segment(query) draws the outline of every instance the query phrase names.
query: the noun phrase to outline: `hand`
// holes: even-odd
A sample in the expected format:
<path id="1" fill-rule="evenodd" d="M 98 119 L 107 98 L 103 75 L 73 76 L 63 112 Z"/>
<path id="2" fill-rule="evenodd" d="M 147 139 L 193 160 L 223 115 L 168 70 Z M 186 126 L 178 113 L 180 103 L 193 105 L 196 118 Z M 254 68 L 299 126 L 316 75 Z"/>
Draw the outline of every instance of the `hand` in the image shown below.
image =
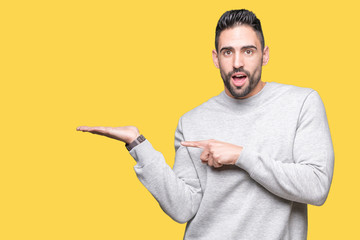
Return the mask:
<path id="1" fill-rule="evenodd" d="M 129 144 L 135 140 L 138 136 L 140 136 L 139 130 L 134 126 L 114 127 L 95 127 L 81 126 L 77 128 L 77 131 L 89 132 L 95 134 L 102 135 L 111 138 L 116 139 Z"/>
<path id="2" fill-rule="evenodd" d="M 241 153 L 243 147 L 228 143 L 215 140 L 204 140 L 202 141 L 185 141 L 181 142 L 182 145 L 188 147 L 193 147 L 202 148 L 203 151 L 200 157 L 201 161 L 206 164 L 210 166 L 214 166 L 216 168 L 220 167 L 224 165 L 234 165 Z"/>

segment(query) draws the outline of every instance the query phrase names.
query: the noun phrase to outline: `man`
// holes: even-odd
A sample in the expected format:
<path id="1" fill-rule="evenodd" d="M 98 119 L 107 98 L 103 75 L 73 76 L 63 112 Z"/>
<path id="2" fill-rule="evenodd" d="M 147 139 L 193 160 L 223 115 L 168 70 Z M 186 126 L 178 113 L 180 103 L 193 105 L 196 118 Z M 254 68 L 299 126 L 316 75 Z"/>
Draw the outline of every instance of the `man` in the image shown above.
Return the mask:
<path id="1" fill-rule="evenodd" d="M 215 66 L 220 69 L 221 76 L 224 82 L 224 91 L 181 117 L 175 135 L 176 158 L 173 170 L 167 165 L 161 153 L 156 151 L 134 126 L 114 128 L 104 127 L 79 127 L 78 130 L 104 135 L 125 142 L 131 154 L 137 162 L 134 168 L 139 179 L 154 196 L 164 211 L 177 222 L 188 223 L 184 239 L 224 240 L 233 239 L 289 239 L 294 240 L 307 238 L 307 204 L 322 205 L 327 198 L 332 178 L 334 159 L 332 143 L 324 107 L 319 96 L 315 90 L 270 82 L 265 83 L 261 79 L 262 65 L 268 64 L 269 56 L 269 49 L 265 44 L 260 22 L 252 12 L 245 10 L 233 10 L 223 14 L 216 27 L 215 49 L 212 53 Z"/>

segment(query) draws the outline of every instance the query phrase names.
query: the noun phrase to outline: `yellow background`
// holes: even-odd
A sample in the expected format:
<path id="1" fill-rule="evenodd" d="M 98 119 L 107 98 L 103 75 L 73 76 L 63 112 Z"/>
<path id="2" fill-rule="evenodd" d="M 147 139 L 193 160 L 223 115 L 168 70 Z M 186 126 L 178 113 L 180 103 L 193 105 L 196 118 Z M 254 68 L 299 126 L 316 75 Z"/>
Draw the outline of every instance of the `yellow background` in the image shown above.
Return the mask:
<path id="1" fill-rule="evenodd" d="M 1 1 L 0 6 L 1 151 L 0 182 L 0 239 L 182 239 L 185 225 L 174 222 L 160 208 L 149 192 L 139 182 L 133 170 L 134 161 L 120 142 L 100 136 L 74 131 L 78 125 L 98 125 L 111 126 L 136 125 L 158 151 L 162 152 L 172 167 L 174 156 L 173 135 L 180 116 L 221 91 L 223 87 L 219 72 L 212 64 L 211 51 L 214 47 L 214 31 L 218 19 L 225 10 L 246 8 L 255 12 L 262 22 L 266 43 L 270 48 L 270 62 L 263 70 L 263 80 L 313 88 L 319 92 L 325 104 L 335 150 L 335 169 L 332 187 L 326 203 L 320 207 L 309 206 L 309 239 L 359 239 L 359 148 L 359 95 L 358 58 L 360 54 L 358 29 L 359 21 L 359 6 L 350 0 L 336 1 L 188 1 L 35 1 Z"/>

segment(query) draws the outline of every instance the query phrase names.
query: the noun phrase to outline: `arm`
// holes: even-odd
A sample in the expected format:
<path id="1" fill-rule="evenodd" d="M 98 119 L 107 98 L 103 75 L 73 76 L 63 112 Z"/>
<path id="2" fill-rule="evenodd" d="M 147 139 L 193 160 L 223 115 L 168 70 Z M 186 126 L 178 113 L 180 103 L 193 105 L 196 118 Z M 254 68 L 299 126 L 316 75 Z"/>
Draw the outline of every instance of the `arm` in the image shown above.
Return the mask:
<path id="1" fill-rule="evenodd" d="M 289 200 L 309 204 L 320 206 L 324 203 L 328 195 L 333 174 L 334 160 L 334 153 L 328 123 L 324 107 L 320 97 L 317 92 L 313 91 L 306 99 L 304 103 L 299 117 L 298 124 L 293 146 L 293 161 L 289 163 L 278 161 L 270 158 L 264 154 L 260 154 L 250 149 L 245 147 L 236 163 L 236 165 L 247 171 L 254 180 L 276 195 Z"/>
<path id="2" fill-rule="evenodd" d="M 176 152 L 174 168 L 172 169 L 167 165 L 162 154 L 154 149 L 148 139 L 130 150 L 130 154 L 133 156 L 137 163 L 134 168 L 139 179 L 142 183 L 158 201 L 161 207 L 171 218 L 180 223 L 184 223 L 190 220 L 196 213 L 201 201 L 202 194 L 198 177 L 188 152 L 186 148 L 180 145 L 183 138 L 180 122 L 175 134 L 175 146 Z M 100 128 L 79 127 L 78 130 L 90 132 L 102 135 L 130 143 L 131 140 L 124 141 L 124 127 L 116 128 Z M 132 136 L 139 136 L 139 134 L 130 134 Z M 133 137 L 132 140 L 137 138 Z"/>
<path id="3" fill-rule="evenodd" d="M 304 103 L 299 117 L 297 129 L 293 147 L 293 157 L 292 162 L 284 162 L 273 159 L 266 155 L 257 152 L 248 147 L 239 146 L 214 140 L 209 140 L 193 142 L 183 142 L 182 145 L 190 147 L 199 147 L 205 149 L 200 157 L 203 162 L 211 166 L 217 167 L 234 164 L 248 172 L 253 179 L 275 195 L 293 201 L 315 205 L 322 205 L 325 201 L 327 197 L 332 179 L 334 163 L 334 155 L 332 143 L 325 110 L 323 104 L 319 95 L 314 90 L 307 98 Z"/>

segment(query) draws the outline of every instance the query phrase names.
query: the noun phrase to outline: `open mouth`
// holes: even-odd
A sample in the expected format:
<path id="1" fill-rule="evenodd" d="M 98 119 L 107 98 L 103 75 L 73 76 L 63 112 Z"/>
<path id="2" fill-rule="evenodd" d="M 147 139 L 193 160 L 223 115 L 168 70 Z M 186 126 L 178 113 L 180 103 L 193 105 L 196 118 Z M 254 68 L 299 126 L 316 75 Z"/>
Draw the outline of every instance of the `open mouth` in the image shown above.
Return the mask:
<path id="1" fill-rule="evenodd" d="M 247 75 L 245 73 L 239 72 L 241 73 L 235 73 L 231 76 L 233 83 L 235 86 L 239 87 L 245 84 L 245 83 L 247 79 Z"/>

